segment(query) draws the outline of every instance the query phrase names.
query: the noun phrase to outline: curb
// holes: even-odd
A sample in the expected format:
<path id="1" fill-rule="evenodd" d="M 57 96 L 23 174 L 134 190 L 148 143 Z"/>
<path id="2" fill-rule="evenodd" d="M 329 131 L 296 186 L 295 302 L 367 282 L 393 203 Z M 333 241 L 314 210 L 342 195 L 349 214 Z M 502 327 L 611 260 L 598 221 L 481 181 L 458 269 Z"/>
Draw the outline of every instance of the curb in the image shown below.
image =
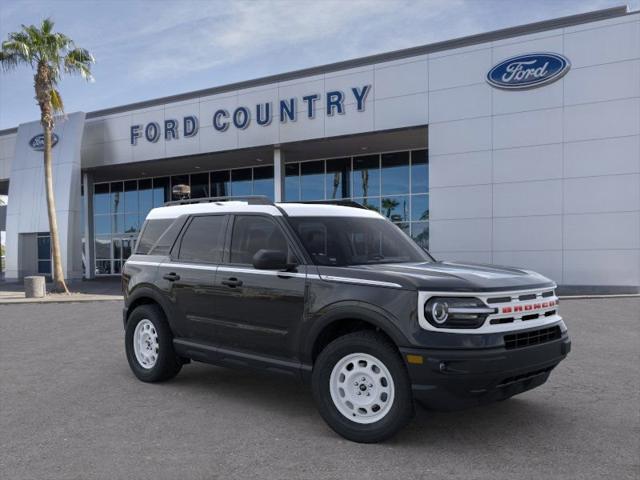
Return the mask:
<path id="1" fill-rule="evenodd" d="M 123 296 L 110 295 L 112 296 L 105 295 L 86 298 L 71 297 L 67 298 L 33 298 L 35 299 L 20 298 L 0 299 L 0 305 L 17 304 L 37 304 L 60 303 L 83 303 L 90 302 L 113 301 L 123 301 Z"/>

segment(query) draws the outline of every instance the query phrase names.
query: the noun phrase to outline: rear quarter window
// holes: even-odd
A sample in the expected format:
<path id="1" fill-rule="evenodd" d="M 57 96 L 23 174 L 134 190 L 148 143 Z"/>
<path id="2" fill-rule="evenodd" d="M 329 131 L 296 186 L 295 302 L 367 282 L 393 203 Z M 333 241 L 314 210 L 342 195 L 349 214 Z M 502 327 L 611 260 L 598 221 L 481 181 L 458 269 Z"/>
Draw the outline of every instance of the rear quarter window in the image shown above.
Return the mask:
<path id="1" fill-rule="evenodd" d="M 145 223 L 139 238 L 136 250 L 136 254 L 150 254 L 152 249 L 164 235 L 174 222 L 175 219 L 154 219 L 152 220 L 147 220 Z M 152 252 L 156 254 L 161 252 Z"/>

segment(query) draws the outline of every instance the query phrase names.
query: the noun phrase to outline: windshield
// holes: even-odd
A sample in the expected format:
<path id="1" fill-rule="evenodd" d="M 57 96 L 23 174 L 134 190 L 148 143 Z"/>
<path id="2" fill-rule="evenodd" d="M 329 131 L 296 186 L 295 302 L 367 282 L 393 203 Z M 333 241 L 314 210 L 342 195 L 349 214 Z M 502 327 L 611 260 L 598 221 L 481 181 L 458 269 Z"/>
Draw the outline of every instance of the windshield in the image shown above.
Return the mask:
<path id="1" fill-rule="evenodd" d="M 341 217 L 288 217 L 307 251 L 316 265 L 335 266 L 343 266 L 373 264 L 409 262 L 418 262 L 433 261 L 431 257 L 393 224 L 381 218 Z"/>

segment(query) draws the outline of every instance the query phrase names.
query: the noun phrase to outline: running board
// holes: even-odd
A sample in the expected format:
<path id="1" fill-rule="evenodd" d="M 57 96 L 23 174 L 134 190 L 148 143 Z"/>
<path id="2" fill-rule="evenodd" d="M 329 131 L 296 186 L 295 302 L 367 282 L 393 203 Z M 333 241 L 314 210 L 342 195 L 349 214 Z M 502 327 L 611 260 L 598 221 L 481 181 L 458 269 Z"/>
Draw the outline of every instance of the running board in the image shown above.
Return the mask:
<path id="1" fill-rule="evenodd" d="M 266 356 L 232 350 L 182 339 L 177 338 L 173 340 L 175 350 L 178 355 L 196 361 L 232 368 L 243 367 L 292 376 L 300 380 L 307 377 L 312 368 L 310 365 L 278 359 Z"/>

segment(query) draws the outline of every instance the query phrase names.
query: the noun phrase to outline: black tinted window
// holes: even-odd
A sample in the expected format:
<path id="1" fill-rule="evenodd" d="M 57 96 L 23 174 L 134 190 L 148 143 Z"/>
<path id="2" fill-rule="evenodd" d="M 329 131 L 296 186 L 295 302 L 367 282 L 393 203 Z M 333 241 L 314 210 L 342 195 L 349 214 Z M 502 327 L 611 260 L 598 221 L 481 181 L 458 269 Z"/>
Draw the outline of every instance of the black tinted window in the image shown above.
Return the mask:
<path id="1" fill-rule="evenodd" d="M 145 225 L 139 239 L 136 251 L 137 254 L 148 254 L 151 248 L 168 228 L 172 224 L 174 219 L 156 219 L 154 220 L 148 220 Z"/>
<path id="2" fill-rule="evenodd" d="M 266 217 L 256 216 L 237 216 L 234 223 L 232 235 L 230 263 L 248 264 L 252 263 L 253 257 L 258 250 L 263 249 L 276 250 L 288 252 L 288 244 L 284 235 L 279 226 L 274 222 Z"/>
<path id="3" fill-rule="evenodd" d="M 175 241 L 179 234 L 184 222 L 182 219 L 176 219 L 165 231 L 160 237 L 151 249 L 149 253 L 151 255 L 168 255 Z"/>
<path id="4" fill-rule="evenodd" d="M 317 217 L 289 217 L 290 222 L 297 232 L 304 246 L 316 264 L 321 265 L 340 266 L 408 262 L 421 262 L 433 260 L 422 250 L 395 225 L 381 218 Z"/>
<path id="5" fill-rule="evenodd" d="M 181 242 L 179 254 L 179 258 L 183 260 L 196 261 L 210 263 L 215 263 L 221 260 L 224 243 L 224 236 L 227 216 L 204 216 L 194 217 L 187 227 Z"/>

